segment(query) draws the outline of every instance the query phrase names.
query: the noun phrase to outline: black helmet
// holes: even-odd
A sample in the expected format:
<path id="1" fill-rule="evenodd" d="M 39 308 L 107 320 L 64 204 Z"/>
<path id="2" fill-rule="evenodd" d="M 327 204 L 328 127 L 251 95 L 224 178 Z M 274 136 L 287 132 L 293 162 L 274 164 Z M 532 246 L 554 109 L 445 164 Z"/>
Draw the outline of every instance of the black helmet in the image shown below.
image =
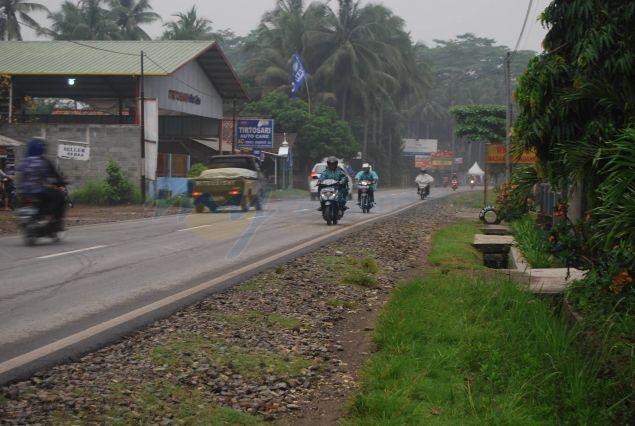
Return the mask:
<path id="1" fill-rule="evenodd" d="M 332 156 L 331 156 L 327 158 L 327 167 L 332 170 L 335 170 L 338 164 L 338 160 L 336 157 Z"/>
<path id="2" fill-rule="evenodd" d="M 423 167 L 420 169 L 421 174 L 422 173 L 427 173 L 427 169 Z"/>

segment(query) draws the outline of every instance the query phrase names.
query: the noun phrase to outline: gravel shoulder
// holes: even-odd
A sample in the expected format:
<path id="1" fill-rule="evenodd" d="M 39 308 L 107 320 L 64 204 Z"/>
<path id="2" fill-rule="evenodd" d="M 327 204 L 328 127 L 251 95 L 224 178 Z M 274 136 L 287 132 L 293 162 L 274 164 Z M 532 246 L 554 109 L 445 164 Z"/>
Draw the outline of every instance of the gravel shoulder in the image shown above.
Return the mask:
<path id="1" fill-rule="evenodd" d="M 261 416 L 277 425 L 336 425 L 349 399 L 356 391 L 359 371 L 373 347 L 370 339 L 375 322 L 391 292 L 403 280 L 425 272 L 431 234 L 442 225 L 458 220 L 453 206 L 433 209 L 415 208 L 366 228 L 363 233 L 350 233 L 338 241 L 258 275 L 243 284 L 212 296 L 117 342 L 73 361 L 36 374 L 30 379 L 0 387 L 0 425 L 45 424 L 114 424 L 113 411 L 126 420 L 122 423 L 180 424 L 178 396 L 162 395 L 162 409 L 150 413 L 140 397 L 150 386 L 156 389 L 167 385 L 181 389 L 211 405 L 226 407 Z M 266 367 L 254 374 L 242 374 L 239 366 L 231 360 L 221 359 L 191 343 L 200 339 L 216 346 L 238 348 L 246 353 L 277 354 L 287 360 L 300 359 L 310 361 L 310 366 L 298 374 L 273 373 Z M 324 259 L 329 257 L 352 259 L 372 258 L 379 267 L 373 288 L 341 283 L 342 274 L 325 267 Z M 66 226 L 111 221 L 115 210 L 82 211 L 69 209 Z M 116 208 L 127 219 L 152 216 L 153 212 L 138 206 L 130 206 L 125 209 Z M 189 347 L 180 350 L 175 359 L 162 363 L 157 361 L 157 348 Z M 267 321 L 274 316 L 299 320 L 299 325 L 289 328 L 279 327 Z M 258 312 L 258 320 L 238 321 L 236 317 L 251 318 Z"/>

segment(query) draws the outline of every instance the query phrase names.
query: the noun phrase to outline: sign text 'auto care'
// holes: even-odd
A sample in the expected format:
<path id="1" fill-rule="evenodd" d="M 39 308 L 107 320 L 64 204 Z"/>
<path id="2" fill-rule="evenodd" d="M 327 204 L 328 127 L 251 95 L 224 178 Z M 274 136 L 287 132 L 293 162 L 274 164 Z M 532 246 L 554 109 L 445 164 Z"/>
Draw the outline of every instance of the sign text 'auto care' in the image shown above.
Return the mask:
<path id="1" fill-rule="evenodd" d="M 264 148 L 273 148 L 274 124 L 274 119 L 243 119 L 238 120 L 236 129 L 237 143 L 239 147 Z"/>

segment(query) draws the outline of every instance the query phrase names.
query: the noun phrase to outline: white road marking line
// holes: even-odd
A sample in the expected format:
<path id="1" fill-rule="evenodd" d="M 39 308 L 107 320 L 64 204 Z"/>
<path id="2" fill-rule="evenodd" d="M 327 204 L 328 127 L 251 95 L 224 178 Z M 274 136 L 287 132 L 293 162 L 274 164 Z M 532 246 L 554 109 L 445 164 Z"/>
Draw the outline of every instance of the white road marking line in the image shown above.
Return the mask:
<path id="1" fill-rule="evenodd" d="M 93 250 L 106 247 L 108 246 L 104 245 L 98 245 L 100 246 L 95 246 L 71 251 L 52 254 L 51 255 L 41 256 L 37 257 L 37 259 L 44 259 L 57 257 L 81 252 Z"/>
<path id="2" fill-rule="evenodd" d="M 193 227 L 189 227 L 181 229 L 179 229 L 175 232 L 177 232 L 187 231 L 192 230 L 207 227 L 214 226 L 211 224 L 207 224 L 209 225 L 202 225 Z"/>

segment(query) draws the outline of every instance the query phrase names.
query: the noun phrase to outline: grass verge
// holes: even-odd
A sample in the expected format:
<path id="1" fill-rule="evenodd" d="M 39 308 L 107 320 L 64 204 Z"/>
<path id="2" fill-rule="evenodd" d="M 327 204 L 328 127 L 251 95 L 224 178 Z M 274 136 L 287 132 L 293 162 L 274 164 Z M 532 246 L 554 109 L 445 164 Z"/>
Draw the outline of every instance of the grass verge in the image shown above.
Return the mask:
<path id="1" fill-rule="evenodd" d="M 433 238 L 434 243 L 430 259 L 435 259 L 436 265 L 426 276 L 403 283 L 395 292 L 379 319 L 374 336 L 377 349 L 363 369 L 360 390 L 350 402 L 347 416 L 341 425 L 472 425 L 495 424 L 534 425 L 622 424 L 627 395 L 614 395 L 617 380 L 604 377 L 606 359 L 602 353 L 579 351 L 579 331 L 554 314 L 554 309 L 505 277 L 471 268 L 476 266 L 472 254 L 460 254 L 465 270 L 447 269 L 457 262 L 456 245 L 468 245 L 472 238 L 465 223 L 457 223 L 440 230 Z"/>

